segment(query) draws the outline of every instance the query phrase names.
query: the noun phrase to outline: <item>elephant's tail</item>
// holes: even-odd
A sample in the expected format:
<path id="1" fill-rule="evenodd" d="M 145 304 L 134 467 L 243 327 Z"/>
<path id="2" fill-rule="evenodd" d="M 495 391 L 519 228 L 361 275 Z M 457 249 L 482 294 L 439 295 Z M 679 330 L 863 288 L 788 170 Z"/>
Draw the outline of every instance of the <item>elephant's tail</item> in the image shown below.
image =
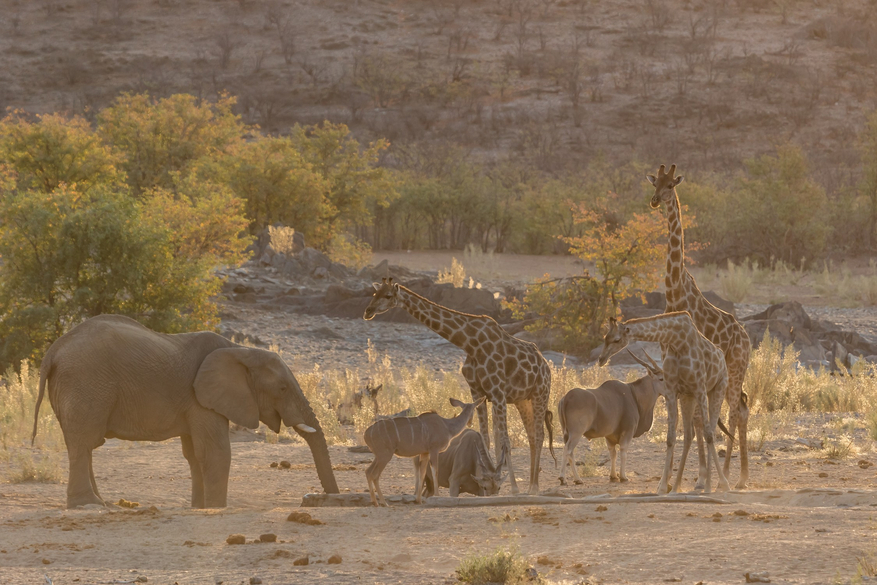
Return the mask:
<path id="1" fill-rule="evenodd" d="M 49 354 L 47 353 L 41 365 L 40 372 L 39 390 L 35 407 L 34 418 L 34 423 L 32 437 L 32 446 L 34 443 L 38 428 L 39 412 L 44 395 L 49 372 L 51 368 L 51 359 Z"/>

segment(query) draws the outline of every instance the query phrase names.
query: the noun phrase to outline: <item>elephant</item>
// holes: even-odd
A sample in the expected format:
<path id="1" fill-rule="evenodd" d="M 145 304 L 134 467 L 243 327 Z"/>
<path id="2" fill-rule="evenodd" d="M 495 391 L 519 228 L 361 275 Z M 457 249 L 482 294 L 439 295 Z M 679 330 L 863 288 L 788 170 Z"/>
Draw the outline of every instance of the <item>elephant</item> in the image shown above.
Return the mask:
<path id="1" fill-rule="evenodd" d="M 310 448 L 323 489 L 328 493 L 338 493 L 324 434 L 294 375 L 277 353 L 238 345 L 215 333 L 207 331 L 166 335 L 150 330 L 133 319 L 119 315 L 100 315 L 82 322 L 56 340 L 47 351 L 41 365 L 33 438 L 36 434 L 39 409 L 47 386 L 51 406 L 60 424 L 69 456 L 68 509 L 90 504 L 107 505 L 98 492 L 92 465 L 92 451 L 110 438 L 137 441 L 160 441 L 180 436 L 183 453 L 190 466 L 192 482 L 191 504 L 193 508 L 226 508 L 231 455 L 229 420 L 247 428 L 258 428 L 260 421 L 278 433 L 282 422 L 302 436 Z"/>

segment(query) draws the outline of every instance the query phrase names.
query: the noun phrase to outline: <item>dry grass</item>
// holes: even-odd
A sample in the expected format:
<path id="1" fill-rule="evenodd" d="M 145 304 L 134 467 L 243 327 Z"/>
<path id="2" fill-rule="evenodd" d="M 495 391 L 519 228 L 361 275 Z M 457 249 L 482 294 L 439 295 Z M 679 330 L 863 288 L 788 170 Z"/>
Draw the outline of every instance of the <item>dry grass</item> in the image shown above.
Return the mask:
<path id="1" fill-rule="evenodd" d="M 466 279 L 466 272 L 463 264 L 454 257 L 450 268 L 445 267 L 438 271 L 438 276 L 436 280 L 436 284 L 452 284 L 456 287 L 463 287 Z"/>
<path id="2" fill-rule="evenodd" d="M 456 572 L 459 581 L 473 585 L 504 584 L 513 584 L 531 581 L 528 574 L 529 562 L 515 550 L 505 550 L 500 548 L 490 554 L 479 555 L 473 554 L 466 557 L 462 560 Z M 531 580 L 536 583 L 542 580 Z"/>
<path id="3" fill-rule="evenodd" d="M 836 304 L 846 307 L 872 306 L 877 305 L 877 263 L 871 259 L 868 271 L 864 274 L 853 275 L 850 269 L 844 265 L 838 269 L 830 262 L 825 263 L 823 270 L 815 278 L 814 286 L 817 292 Z"/>
<path id="4" fill-rule="evenodd" d="M 38 433 L 32 449 L 31 444 L 34 410 L 38 392 L 39 372 L 22 361 L 20 374 L 8 369 L 5 377 L 6 385 L 0 389 L 0 461 L 5 461 L 9 463 L 6 479 L 11 482 L 38 481 L 54 482 L 59 480 L 61 475 L 59 452 L 65 448 L 62 433 L 46 396 L 42 405 L 38 423 Z"/>

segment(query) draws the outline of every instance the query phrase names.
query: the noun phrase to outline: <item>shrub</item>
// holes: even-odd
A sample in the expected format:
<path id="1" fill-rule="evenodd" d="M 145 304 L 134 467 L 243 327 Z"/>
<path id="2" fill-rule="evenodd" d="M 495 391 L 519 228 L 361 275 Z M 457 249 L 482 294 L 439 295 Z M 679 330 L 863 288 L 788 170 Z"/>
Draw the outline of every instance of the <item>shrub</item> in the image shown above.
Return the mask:
<path id="1" fill-rule="evenodd" d="M 516 551 L 504 550 L 500 548 L 490 554 L 484 555 L 472 554 L 463 559 L 456 571 L 458 580 L 472 585 L 505 584 L 514 584 L 528 581 L 528 575 L 529 563 Z"/>
<path id="2" fill-rule="evenodd" d="M 719 279 L 722 291 L 725 297 L 732 302 L 737 303 L 742 303 L 747 297 L 750 291 L 753 280 L 750 267 L 746 264 L 738 266 L 729 260 L 727 270 L 719 275 Z"/>
<path id="3" fill-rule="evenodd" d="M 328 256 L 334 262 L 359 270 L 370 264 L 372 260 L 372 251 L 370 245 L 348 234 L 335 234 L 332 238 L 328 245 Z"/>
<path id="4" fill-rule="evenodd" d="M 438 276 L 436 280 L 437 284 L 444 284 L 448 283 L 452 284 L 456 287 L 463 287 L 466 276 L 464 265 L 453 256 L 450 268 L 443 268 L 438 271 Z"/>
<path id="5" fill-rule="evenodd" d="M 123 94 L 109 107 L 102 110 L 98 116 L 98 134 L 110 145 L 126 156 L 120 167 L 125 174 L 133 195 L 138 198 L 146 191 L 158 187 L 172 190 L 174 183 L 174 174 L 187 171 L 194 162 L 205 157 L 215 157 L 227 151 L 232 145 L 240 143 L 248 129 L 232 111 L 236 100 L 232 97 L 223 96 L 214 104 L 198 100 L 194 95 L 180 94 L 156 100 L 145 94 Z"/>
<path id="6" fill-rule="evenodd" d="M 58 454 L 51 453 L 35 456 L 28 452 L 19 452 L 15 457 L 6 479 L 11 483 L 35 482 L 40 483 L 60 483 L 63 475 Z"/>

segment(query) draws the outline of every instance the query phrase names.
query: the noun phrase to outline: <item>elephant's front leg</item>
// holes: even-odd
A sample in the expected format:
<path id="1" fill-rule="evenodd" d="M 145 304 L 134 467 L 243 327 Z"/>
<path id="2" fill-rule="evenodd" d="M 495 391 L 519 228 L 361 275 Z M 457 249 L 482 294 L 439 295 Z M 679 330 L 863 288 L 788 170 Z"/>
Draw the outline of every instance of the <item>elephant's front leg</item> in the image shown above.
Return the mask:
<path id="1" fill-rule="evenodd" d="M 182 435 L 181 438 L 183 453 L 189 464 L 192 483 L 191 506 L 194 508 L 204 508 L 205 504 L 204 485 L 203 476 L 200 463 L 195 456 L 195 450 L 191 435 Z"/>
<path id="2" fill-rule="evenodd" d="M 208 432 L 191 435 L 196 458 L 200 464 L 203 487 L 203 508 L 221 508 L 227 506 L 228 479 L 230 470 L 231 450 L 228 432 L 228 424 L 226 420 L 224 428 L 211 428 Z M 193 491 L 193 501 L 195 495 Z"/>

